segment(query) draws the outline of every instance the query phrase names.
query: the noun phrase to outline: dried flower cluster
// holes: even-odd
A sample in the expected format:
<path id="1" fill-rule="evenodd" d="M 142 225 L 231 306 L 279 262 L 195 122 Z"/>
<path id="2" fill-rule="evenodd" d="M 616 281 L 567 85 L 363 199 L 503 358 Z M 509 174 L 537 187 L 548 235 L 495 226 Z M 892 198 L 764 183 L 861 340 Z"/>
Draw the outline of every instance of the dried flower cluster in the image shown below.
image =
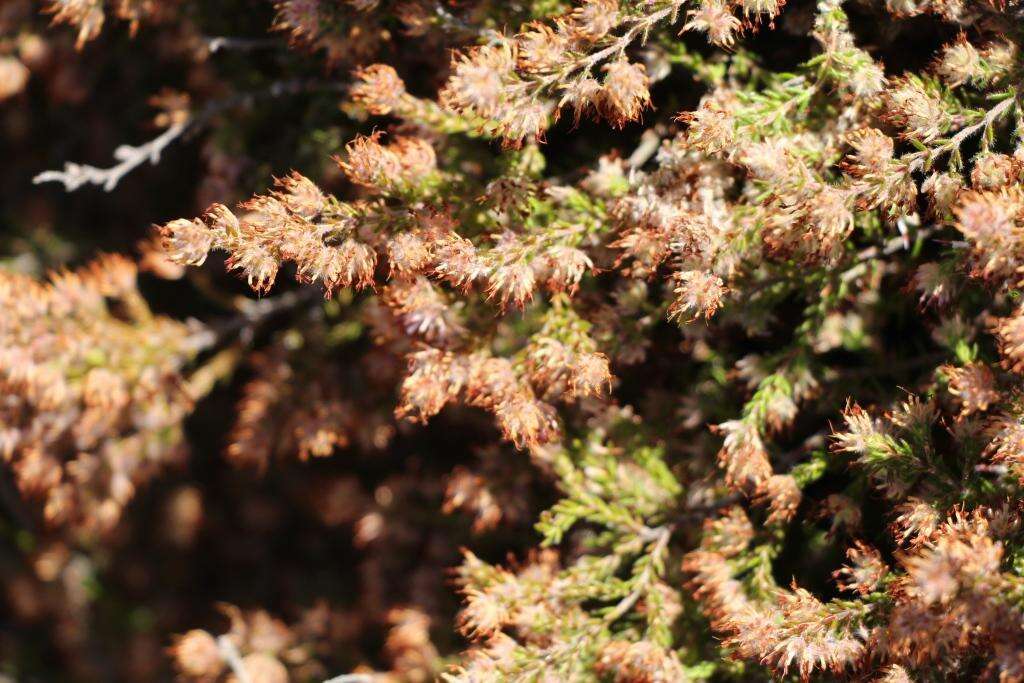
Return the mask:
<path id="1" fill-rule="evenodd" d="M 109 170 L 76 163 L 38 177 L 73 188 L 100 184 L 136 211 L 121 180 L 179 143 L 204 140 L 187 200 L 161 195 L 152 232 L 134 224 L 121 256 L 101 256 L 76 269 L 42 267 L 86 255 L 60 253 L 57 227 L 24 232 L 0 271 L 0 454 L 8 465 L 0 496 L 12 559 L 1 572 L 13 621 L 40 626 L 71 677 L 84 680 L 286 681 L 538 681 L 959 680 L 1024 681 L 1024 6 L 1014 0 L 890 0 L 884 3 L 753 0 L 270 0 L 242 24 L 260 34 L 219 37 L 225 19 L 204 0 L 18 2 L 0 8 L 0 99 L 18 113 L 3 120 L 16 138 L 42 100 L 67 103 L 92 50 L 120 50 L 148 41 L 187 75 L 174 89 L 148 91 L 158 138 L 116 150 Z M 0 633 L 12 675 L 43 677 L 24 635 Z M 98 38 L 108 15 L 130 22 L 133 39 L 115 47 Z M 30 221 L 59 225 L 58 214 L 15 200 Z M 113 643 L 131 655 L 107 664 Z"/>
<path id="2" fill-rule="evenodd" d="M 52 274 L 45 284 L 15 273 L 0 276 L 0 301 L 5 313 L 0 329 L 0 384 L 3 388 L 1 451 L 22 494 L 44 500 L 44 517 L 50 524 L 74 526 L 93 533 L 111 530 L 138 486 L 184 455 L 182 423 L 197 396 L 192 393 L 181 371 L 205 342 L 201 330 L 152 314 L 136 288 L 136 268 L 127 258 L 105 256 L 79 270 Z"/>

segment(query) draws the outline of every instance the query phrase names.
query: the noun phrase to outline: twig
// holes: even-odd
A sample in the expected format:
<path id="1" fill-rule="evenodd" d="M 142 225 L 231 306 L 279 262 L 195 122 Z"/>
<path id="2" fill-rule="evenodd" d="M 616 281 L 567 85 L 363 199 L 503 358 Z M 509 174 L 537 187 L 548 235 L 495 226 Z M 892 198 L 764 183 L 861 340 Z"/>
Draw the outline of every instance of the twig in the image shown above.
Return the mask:
<path id="1" fill-rule="evenodd" d="M 124 176 L 147 161 L 154 165 L 158 164 L 164 150 L 190 128 L 191 120 L 170 127 L 153 140 L 139 146 L 122 145 L 115 150 L 114 155 L 121 163 L 106 169 L 66 161 L 63 171 L 46 171 L 33 177 L 33 184 L 41 184 L 47 182 L 60 182 L 64 184 L 67 191 L 72 192 L 85 185 L 98 185 L 108 192 L 112 191 Z"/>
<path id="2" fill-rule="evenodd" d="M 661 135 L 657 128 L 651 128 L 644 131 L 641 136 L 639 144 L 627 160 L 627 166 L 632 169 L 641 168 L 658 150 L 661 143 Z"/>
<path id="3" fill-rule="evenodd" d="M 245 668 L 238 650 L 233 641 L 226 635 L 220 635 L 217 640 L 217 644 L 221 655 L 237 678 L 239 683 L 253 683 L 252 679 L 248 672 Z"/>
<path id="4" fill-rule="evenodd" d="M 101 186 L 107 192 L 112 191 L 126 175 L 147 162 L 154 165 L 159 163 L 162 154 L 168 146 L 189 132 L 203 127 L 215 116 L 223 111 L 239 107 L 249 108 L 260 99 L 321 90 L 335 90 L 342 91 L 347 87 L 343 84 L 296 81 L 276 82 L 264 91 L 235 96 L 211 102 L 187 120 L 170 127 L 153 140 L 138 146 L 122 145 L 115 150 L 114 156 L 120 163 L 112 167 L 104 168 L 70 162 L 66 162 L 62 171 L 44 171 L 33 178 L 33 183 L 60 182 L 69 193 L 87 185 Z"/>
<path id="5" fill-rule="evenodd" d="M 471 25 L 454 15 L 443 6 L 438 3 L 434 8 L 438 26 L 447 31 L 454 33 L 461 32 L 470 35 L 483 35 L 485 30 Z"/>
<path id="6" fill-rule="evenodd" d="M 212 54 L 222 51 L 229 50 L 246 52 L 255 50 L 272 48 L 281 45 L 281 41 L 270 38 L 245 38 L 225 36 L 208 36 L 203 38 L 208 51 Z"/>
<path id="7" fill-rule="evenodd" d="M 981 120 L 977 123 L 962 129 L 946 143 L 927 153 L 922 152 L 910 165 L 911 172 L 921 169 L 925 163 L 930 162 L 947 152 L 958 150 L 965 140 L 979 131 L 990 126 L 1009 109 L 1016 104 L 1017 94 L 1013 93 L 986 113 Z"/>
<path id="8" fill-rule="evenodd" d="M 673 519 L 673 523 L 683 520 L 704 516 L 739 503 L 746 497 L 739 493 L 732 493 L 720 499 L 706 504 L 687 507 L 677 513 Z"/>
<path id="9" fill-rule="evenodd" d="M 267 299 L 245 299 L 239 306 L 239 314 L 209 325 L 196 335 L 194 343 L 198 350 L 204 350 L 216 346 L 228 338 L 237 335 L 246 343 L 251 340 L 256 328 L 269 318 L 300 306 L 311 301 L 322 297 L 322 293 L 314 287 L 304 287 L 304 288 L 287 292 Z"/>

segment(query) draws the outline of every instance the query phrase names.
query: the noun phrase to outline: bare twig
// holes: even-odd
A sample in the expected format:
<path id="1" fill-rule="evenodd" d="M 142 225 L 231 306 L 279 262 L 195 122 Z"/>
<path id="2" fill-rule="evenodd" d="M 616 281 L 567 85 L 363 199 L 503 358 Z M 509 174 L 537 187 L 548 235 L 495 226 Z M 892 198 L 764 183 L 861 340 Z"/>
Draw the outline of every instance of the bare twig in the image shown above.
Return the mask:
<path id="1" fill-rule="evenodd" d="M 39 174 L 33 178 L 33 183 L 60 182 L 64 184 L 67 191 L 72 192 L 85 185 L 100 185 L 108 192 L 112 191 L 124 176 L 147 161 L 154 165 L 158 163 L 164 150 L 190 127 L 190 121 L 171 126 L 156 138 L 139 146 L 122 145 L 115 150 L 114 157 L 121 162 L 113 167 L 102 169 L 95 166 L 66 162 L 63 171 L 47 171 Z"/>
<path id="2" fill-rule="evenodd" d="M 271 38 L 247 38 L 224 36 L 208 36 L 203 38 L 206 45 L 207 50 L 212 54 L 222 51 L 238 51 L 245 52 L 276 47 L 282 45 L 281 41 Z"/>
<path id="3" fill-rule="evenodd" d="M 739 493 L 733 493 L 717 500 L 704 504 L 688 506 L 679 511 L 673 518 L 673 523 L 679 523 L 697 518 L 703 517 L 717 512 L 723 509 L 742 502 L 746 497 Z"/>
<path id="4" fill-rule="evenodd" d="M 658 127 L 656 127 L 645 130 L 641 136 L 639 144 L 627 160 L 628 167 L 632 169 L 640 168 L 657 153 L 660 146 L 662 137 Z"/>
<path id="5" fill-rule="evenodd" d="M 226 635 L 220 635 L 217 640 L 217 644 L 221 655 L 237 678 L 239 683 L 253 683 L 252 679 L 248 672 L 245 668 L 238 650 L 233 641 Z"/>
<path id="6" fill-rule="evenodd" d="M 122 145 L 115 150 L 114 156 L 120 163 L 108 168 L 101 168 L 90 165 L 66 162 L 62 171 L 51 170 L 36 175 L 33 179 L 34 184 L 61 182 L 69 193 L 87 185 L 101 186 L 107 192 L 112 191 L 126 175 L 147 162 L 157 164 L 166 148 L 187 133 L 203 127 L 214 117 L 223 111 L 241 107 L 251 107 L 257 100 L 320 90 L 345 90 L 345 84 L 297 81 L 281 81 L 273 84 L 263 91 L 235 96 L 211 102 L 183 122 L 174 124 L 152 140 L 139 146 Z"/>
<path id="7" fill-rule="evenodd" d="M 243 343 L 249 343 L 260 325 L 271 317 L 299 307 L 314 300 L 322 298 L 322 293 L 314 287 L 305 287 L 265 299 L 244 299 L 238 307 L 240 311 L 237 315 L 204 327 L 194 338 L 194 343 L 197 349 L 202 350 L 209 349 L 218 345 L 227 339 L 238 335 Z"/>

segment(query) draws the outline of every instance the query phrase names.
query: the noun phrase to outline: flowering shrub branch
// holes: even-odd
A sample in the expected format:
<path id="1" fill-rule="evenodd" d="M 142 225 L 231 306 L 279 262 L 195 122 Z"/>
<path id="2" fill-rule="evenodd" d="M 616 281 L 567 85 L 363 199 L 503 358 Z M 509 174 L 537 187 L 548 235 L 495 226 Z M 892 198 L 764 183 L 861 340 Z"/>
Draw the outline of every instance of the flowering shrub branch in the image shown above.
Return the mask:
<path id="1" fill-rule="evenodd" d="M 274 604 L 283 614 L 224 606 L 227 628 L 176 628 L 169 658 L 184 681 L 220 681 L 354 680 L 463 681 L 1024 680 L 1024 395 L 1024 122 L 1021 5 L 970 0 L 782 3 L 771 0 L 587 0 L 513 3 L 418 0 L 283 0 L 272 5 L 273 30 L 294 48 L 253 69 L 301 70 L 300 64 L 350 71 L 350 87 L 326 80 L 280 80 L 266 94 L 339 93 L 323 124 L 294 145 L 313 154 L 254 168 L 252 182 L 212 183 L 219 196 L 165 218 L 142 247 L 143 265 L 215 307 L 235 296 L 225 271 L 239 275 L 255 296 L 222 322 L 181 322 L 149 309 L 132 259 L 112 256 L 43 278 L 8 273 L 0 277 L 1 450 L 19 494 L 41 501 L 39 513 L 55 538 L 113 542 L 138 491 L 188 454 L 189 426 L 239 368 L 222 453 L 254 490 L 270 480 L 318 525 L 315 544 L 344 535 L 353 586 L 342 586 L 343 606 Z M 119 150 L 111 170 L 76 165 L 35 179 L 115 189 L 122 178 L 187 133 L 207 125 L 239 147 L 245 139 L 218 115 L 240 107 L 259 111 L 270 99 L 258 94 L 215 99 L 197 110 L 183 96 L 160 96 L 164 132 L 148 144 Z M 79 48 L 97 37 L 107 12 L 137 23 L 182 22 L 203 3 L 81 2 L 52 3 L 55 21 L 77 26 Z M 11 98 L 26 88 L 26 75 L 8 61 Z M 307 120 L 291 112 L 287 128 L 302 129 Z"/>

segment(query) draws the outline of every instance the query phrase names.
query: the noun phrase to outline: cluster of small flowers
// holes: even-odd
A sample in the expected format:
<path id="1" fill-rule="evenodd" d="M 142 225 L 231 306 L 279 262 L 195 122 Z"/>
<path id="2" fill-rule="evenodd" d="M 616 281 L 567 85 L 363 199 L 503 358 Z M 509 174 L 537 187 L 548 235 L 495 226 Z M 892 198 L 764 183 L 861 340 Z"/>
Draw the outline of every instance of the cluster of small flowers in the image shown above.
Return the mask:
<path id="1" fill-rule="evenodd" d="M 414 352 L 410 357 L 410 371 L 402 385 L 402 398 L 397 412 L 399 416 L 424 421 L 437 414 L 446 404 L 460 400 L 469 405 L 483 408 L 493 413 L 506 438 L 520 447 L 535 446 L 552 441 L 559 433 L 558 421 L 553 407 L 537 398 L 531 386 L 520 377 L 509 359 L 491 357 L 484 354 L 461 355 L 434 349 Z"/>
<path id="2" fill-rule="evenodd" d="M 220 605 L 220 611 L 229 621 L 228 631 L 217 636 L 205 630 L 194 629 L 176 637 L 169 653 L 181 680 L 203 682 L 248 680 L 252 683 L 287 683 L 293 680 L 310 680 L 325 677 L 328 673 L 318 658 L 336 636 L 337 620 L 345 615 L 334 612 L 326 603 L 321 603 L 303 612 L 295 623 L 287 624 L 262 610 L 242 610 L 232 605 Z"/>
<path id="3" fill-rule="evenodd" d="M 459 630 L 477 643 L 466 656 L 464 664 L 445 678 L 451 682 L 496 681 L 528 676 L 536 671 L 538 661 L 548 662 L 545 673 L 566 680 L 583 679 L 592 675 L 616 681 L 652 681 L 685 680 L 687 672 L 675 652 L 651 641 L 610 638 L 601 621 L 580 607 L 581 589 L 586 579 L 584 572 L 571 569 L 560 571 L 558 553 L 548 550 L 539 552 L 512 570 L 488 565 L 469 553 L 458 571 L 458 582 L 465 597 L 465 606 L 459 615 Z M 659 607 L 677 615 L 681 609 L 676 596 L 666 585 L 660 599 L 677 602 Z M 555 639 L 548 636 L 549 630 L 559 634 Z"/>
<path id="4" fill-rule="evenodd" d="M 160 229 L 166 254 L 176 263 L 201 266 L 212 249 L 228 251 L 228 268 L 241 270 L 254 290 L 264 293 L 270 289 L 283 262 L 295 262 L 299 282 L 321 282 L 328 297 L 340 288 L 353 287 L 359 289 L 374 285 L 378 254 L 389 262 L 389 276 L 394 287 L 426 291 L 432 286 L 422 275 L 466 291 L 480 280 L 487 297 L 498 301 L 503 309 L 511 304 L 522 309 L 541 282 L 552 292 L 573 291 L 585 273 L 594 267 L 590 258 L 572 244 L 579 241 L 581 228 L 571 225 L 562 230 L 521 236 L 508 231 L 495 236 L 493 248 L 484 250 L 456 232 L 457 223 L 449 211 L 432 207 L 416 195 L 432 196 L 432 179 L 437 177 L 435 151 L 422 138 L 396 137 L 384 146 L 378 134 L 356 138 L 337 161 L 349 181 L 382 198 L 342 203 L 296 172 L 278 181 L 276 190 L 239 205 L 240 217 L 222 205 L 211 206 L 202 218 L 173 220 Z M 405 210 L 390 206 L 383 198 L 393 198 L 405 203 Z M 406 296 L 391 296 L 408 307 L 412 303 Z"/>
<path id="5" fill-rule="evenodd" d="M 893 533 L 906 548 L 898 557 L 898 569 L 887 566 L 877 550 L 858 542 L 847 551 L 850 563 L 835 573 L 839 588 L 858 597 L 824 603 L 802 589 L 774 589 L 766 598 L 752 599 L 745 581 L 737 580 L 735 560 L 750 542 L 749 522 L 738 508 L 706 524 L 704 547 L 687 555 L 683 568 L 691 574 L 694 593 L 718 630 L 728 635 L 727 643 L 739 656 L 759 660 L 784 675 L 794 666 L 803 678 L 826 669 L 840 675 L 859 670 L 869 656 L 886 661 L 908 681 L 906 671 L 928 666 L 951 672 L 959 655 L 991 654 L 981 679 L 1019 680 L 1024 673 L 1020 632 L 1024 616 L 1012 596 L 1020 592 L 1020 578 L 1015 573 L 1002 571 L 1003 543 L 1019 534 L 1018 511 L 1007 509 L 969 513 L 955 512 L 943 522 L 934 509 L 921 502 L 908 506 L 893 526 Z"/>
<path id="6" fill-rule="evenodd" d="M 117 18 L 129 22 L 132 35 L 136 32 L 142 21 L 164 21 L 175 12 L 179 0 L 49 0 L 47 11 L 52 14 L 54 23 L 67 23 L 78 29 L 76 46 L 81 49 L 101 33 L 108 12 L 112 12 Z"/>
<path id="7" fill-rule="evenodd" d="M 625 55 L 625 49 L 637 34 L 637 27 L 650 26 L 670 13 L 674 14 L 682 3 L 670 2 L 670 7 L 637 17 L 620 10 L 618 0 L 587 0 L 571 12 L 548 23 L 537 22 L 523 26 L 516 36 L 500 36 L 493 44 L 476 47 L 455 56 L 451 76 L 439 98 L 444 107 L 463 116 L 481 121 L 480 126 L 515 147 L 528 139 L 540 139 L 548 126 L 550 117 L 564 107 L 572 107 L 577 118 L 591 108 L 614 125 L 620 126 L 637 119 L 650 102 L 649 79 L 642 64 L 630 62 Z M 599 82 L 591 73 L 599 65 L 604 75 Z M 629 25 L 624 35 L 614 35 L 615 30 Z"/>
<path id="8" fill-rule="evenodd" d="M 301 460 L 326 457 L 341 449 L 357 447 L 365 451 L 381 451 L 390 443 L 395 431 L 386 409 L 373 407 L 370 400 L 380 396 L 365 390 L 358 396 L 346 396 L 341 392 L 344 376 L 339 372 L 332 372 L 327 361 L 310 376 L 300 380 L 285 348 L 280 344 L 250 359 L 254 376 L 244 387 L 237 408 L 237 418 L 229 436 L 226 456 L 234 464 L 264 472 L 274 457 L 297 457 Z M 399 368 L 396 360 L 384 375 L 390 379 Z M 296 391 L 301 385 L 304 401 L 296 403 Z M 306 359 L 313 351 L 307 346 L 303 351 Z M 372 384 L 363 379 L 367 388 Z"/>
<path id="9" fill-rule="evenodd" d="M 375 11 L 379 0 L 346 0 L 342 2 L 324 2 L 320 0 L 280 0 L 274 3 L 278 12 L 272 29 L 288 34 L 292 44 L 311 50 L 323 50 L 328 65 L 333 66 L 344 64 L 358 63 L 375 55 L 386 38 L 386 32 Z"/>
<path id="10" fill-rule="evenodd" d="M 532 521 L 534 488 L 559 495 L 535 525 L 546 547 L 502 568 L 466 551 L 456 580 L 465 602 L 456 624 L 471 644 L 449 673 L 452 681 L 537 679 L 643 681 L 744 677 L 762 665 L 777 677 L 873 675 L 900 682 L 918 674 L 1024 682 L 1020 504 L 1024 475 L 1024 309 L 1016 300 L 1024 283 L 1024 109 L 1018 6 L 960 2 L 888 2 L 892 15 L 934 14 L 943 22 L 971 29 L 938 50 L 927 69 L 891 76 L 836 0 L 821 0 L 806 21 L 815 54 L 789 72 L 774 73 L 775 58 L 738 50 L 727 57 L 695 54 L 671 34 L 678 22 L 722 47 L 783 9 L 775 0 L 582 0 L 552 18 L 535 8 L 515 35 L 495 34 L 489 3 L 480 3 L 479 43 L 457 51 L 437 99 L 413 96 L 392 65 L 357 68 L 345 111 L 358 118 L 394 116 L 393 133 L 357 135 L 335 161 L 354 199 L 342 200 L 295 172 L 232 211 L 221 204 L 159 228 L 162 249 L 178 265 L 200 266 L 215 249 L 263 296 L 288 267 L 301 285 L 320 284 L 329 302 L 298 298 L 290 323 L 252 355 L 227 450 L 229 460 L 264 472 L 275 457 L 307 460 L 350 449 L 389 457 L 399 472 L 372 472 L 372 494 L 356 472 L 318 484 L 302 505 L 328 526 L 351 525 L 369 618 L 390 628 L 382 648 L 397 677 L 423 681 L 439 673 L 441 656 L 430 635 L 444 563 L 453 563 L 454 525 L 424 523 L 432 512 L 464 515 L 464 532 L 478 537 Z M 181 451 L 181 421 L 191 407 L 182 370 L 198 349 L 199 332 L 148 313 L 135 290 L 133 266 L 111 258 L 43 286 L 15 275 L 0 279 L 0 301 L 14 312 L 0 323 L 0 382 L 10 395 L 1 414 L 0 445 L 23 492 L 44 494 L 48 518 L 108 530 L 139 483 Z M 324 633 L 303 620 L 290 628 L 262 613 L 232 611 L 228 635 L 189 631 L 172 649 L 185 678 L 269 681 L 323 675 L 314 653 Z M 693 112 L 663 114 L 632 157 L 593 153 L 589 172 L 544 178 L 543 134 L 563 110 L 625 126 L 653 106 L 650 87 L 667 62 L 692 65 L 707 91 Z M 279 30 L 354 63 L 375 52 L 389 22 L 450 21 L 449 6 L 472 18 L 474 3 L 391 3 L 288 0 L 277 3 Z M 393 446 L 447 409 L 443 426 L 495 422 L 508 446 L 484 428 L 489 445 L 440 474 Z M 849 559 L 833 576 L 842 598 L 828 599 L 773 578 L 786 570 L 821 571 L 825 546 Z M 410 572 L 410 607 L 397 607 L 381 577 Z M 710 632 L 684 612 L 691 598 L 710 620 Z M 507 149 L 482 151 L 478 137 L 502 139 Z M 181 108 L 166 98 L 165 119 Z"/>
<path id="11" fill-rule="evenodd" d="M 123 257 L 105 256 L 78 270 L 54 273 L 45 284 L 15 273 L 0 275 L 0 301 L 6 313 L 0 325 L 0 380 L 5 398 L 0 415 L 0 452 L 12 470 L 21 493 L 45 501 L 44 516 L 50 524 L 74 527 L 97 535 L 113 529 L 136 488 L 185 455 L 181 421 L 191 411 L 194 399 L 181 373 L 205 341 L 201 330 L 152 314 L 137 291 L 135 265 Z"/>
<path id="12" fill-rule="evenodd" d="M 343 205 L 325 194 L 313 183 L 296 172 L 277 181 L 277 190 L 268 195 L 258 195 L 239 206 L 241 218 L 220 203 L 210 207 L 203 218 L 191 220 L 181 219 L 170 222 L 161 229 L 165 250 L 173 261 L 186 265 L 201 265 L 213 248 L 229 251 L 228 268 L 242 270 L 250 286 L 258 292 L 268 291 L 273 284 L 281 263 L 293 260 L 297 266 L 296 278 L 304 282 L 321 281 L 328 296 L 341 287 L 364 287 L 372 284 L 377 255 L 372 248 L 358 239 L 356 218 L 360 212 L 369 213 L 372 207 L 360 205 Z"/>

